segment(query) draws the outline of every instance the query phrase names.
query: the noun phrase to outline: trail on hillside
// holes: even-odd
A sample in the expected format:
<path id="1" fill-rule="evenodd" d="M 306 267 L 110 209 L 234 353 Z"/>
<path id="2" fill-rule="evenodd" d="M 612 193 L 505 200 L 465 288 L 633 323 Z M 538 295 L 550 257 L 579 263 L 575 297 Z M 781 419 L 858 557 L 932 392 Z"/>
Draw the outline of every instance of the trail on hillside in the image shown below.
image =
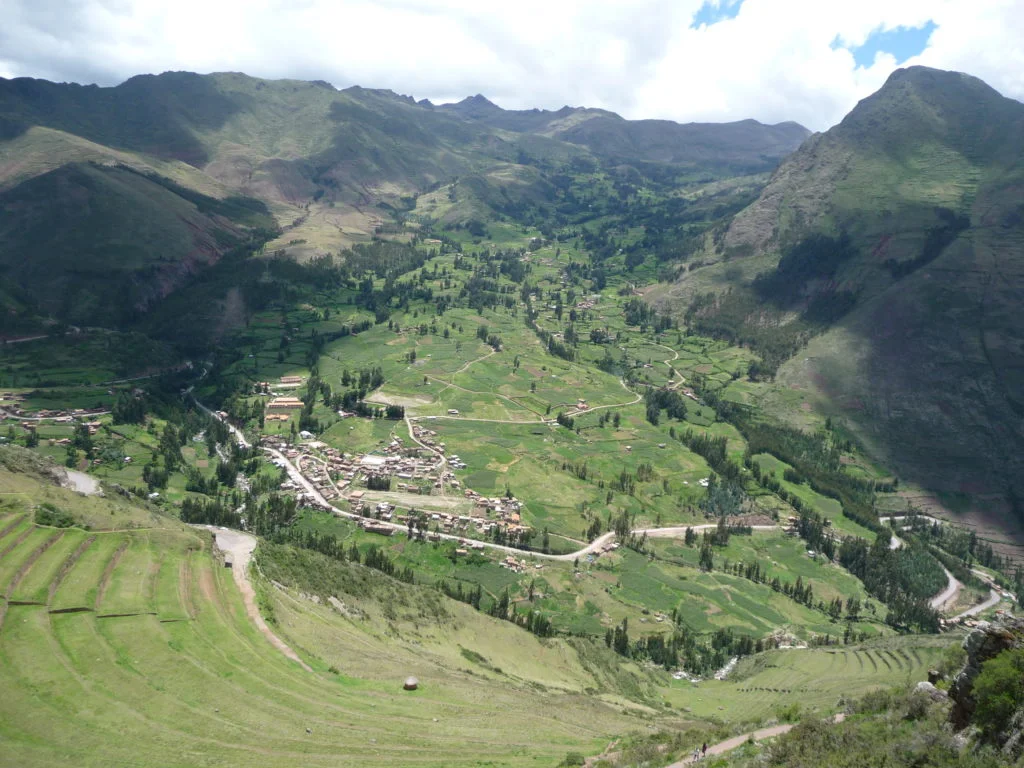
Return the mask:
<path id="1" fill-rule="evenodd" d="M 733 737 L 708 747 L 706 755 L 720 755 L 732 750 L 750 741 L 760 741 L 787 733 L 794 728 L 796 724 L 781 724 Z M 668 768 L 681 768 L 699 763 L 701 759 L 695 761 L 691 755 L 666 767 Z M 833 724 L 842 722 L 845 718 L 845 713 L 838 713 L 830 720 Z"/>
<path id="2" fill-rule="evenodd" d="M 248 576 L 248 568 L 252 554 L 258 542 L 257 538 L 253 535 L 215 526 L 198 525 L 193 527 L 206 529 L 214 533 L 217 547 L 231 556 L 233 578 L 242 596 L 247 614 L 263 635 L 286 657 L 296 662 L 307 672 L 313 671 L 292 649 L 271 630 L 261 615 L 256 602 L 254 589 Z"/>

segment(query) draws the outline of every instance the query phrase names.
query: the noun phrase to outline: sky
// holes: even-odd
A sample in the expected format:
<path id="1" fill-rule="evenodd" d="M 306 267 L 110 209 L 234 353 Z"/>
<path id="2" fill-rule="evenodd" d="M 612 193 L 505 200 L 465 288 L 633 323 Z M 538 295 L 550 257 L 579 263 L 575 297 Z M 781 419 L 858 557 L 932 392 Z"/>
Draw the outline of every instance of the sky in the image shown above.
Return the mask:
<path id="1" fill-rule="evenodd" d="M 0 77 L 37 77 L 49 80 L 114 85 L 137 73 L 239 71 L 261 77 L 327 80 L 339 88 L 357 84 L 444 102 L 479 93 L 508 109 L 590 106 L 613 110 L 627 117 L 717 122 L 753 118 L 769 124 L 793 119 L 816 131 L 837 123 L 860 99 L 877 90 L 896 67 L 918 64 L 961 71 L 980 77 L 1006 96 L 1024 101 L 1024 0 L 539 0 L 174 0 L 0 0 Z"/>

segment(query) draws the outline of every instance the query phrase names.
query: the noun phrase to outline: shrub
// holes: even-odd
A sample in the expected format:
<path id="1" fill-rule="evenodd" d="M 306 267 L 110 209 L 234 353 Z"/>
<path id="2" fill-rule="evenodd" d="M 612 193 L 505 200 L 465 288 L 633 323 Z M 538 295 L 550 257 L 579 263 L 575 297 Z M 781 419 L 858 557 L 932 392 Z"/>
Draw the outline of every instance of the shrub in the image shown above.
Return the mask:
<path id="1" fill-rule="evenodd" d="M 36 524 L 61 528 L 68 528 L 75 525 L 75 519 L 71 514 L 63 510 L 48 502 L 43 502 L 36 510 L 34 515 Z"/>
<path id="2" fill-rule="evenodd" d="M 996 738 L 1006 730 L 1015 712 L 1024 706 L 1024 648 L 1005 651 L 983 663 L 980 673 L 975 682 L 973 691 L 977 704 L 973 720 L 986 737 L 992 739 Z"/>

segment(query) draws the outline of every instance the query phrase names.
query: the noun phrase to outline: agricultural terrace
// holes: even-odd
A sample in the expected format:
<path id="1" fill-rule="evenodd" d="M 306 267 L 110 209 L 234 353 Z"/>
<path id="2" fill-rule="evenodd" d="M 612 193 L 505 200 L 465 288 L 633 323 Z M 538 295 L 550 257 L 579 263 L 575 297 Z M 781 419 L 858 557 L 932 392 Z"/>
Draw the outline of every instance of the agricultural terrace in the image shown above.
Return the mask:
<path id="1" fill-rule="evenodd" d="M 390 587 L 388 578 L 361 573 L 335 601 L 341 610 L 264 585 L 262 606 L 273 626 L 285 625 L 314 672 L 308 673 L 273 647 L 248 618 L 230 572 L 211 556 L 209 534 L 178 529 L 125 532 L 35 527 L 20 514 L 0 516 L 0 680 L 5 694 L 0 705 L 5 760 L 20 766 L 52 765 L 59 760 L 81 765 L 139 764 L 140 755 L 161 765 L 194 765 L 198 755 L 222 765 L 250 765 L 256 754 L 263 765 L 411 765 L 469 765 L 492 753 L 507 765 L 553 764 L 568 751 L 598 752 L 613 734 L 656 721 L 637 710 L 625 713 L 582 691 L 597 684 L 563 643 L 550 648 L 512 635 L 519 631 L 436 595 L 425 600 Z M 400 682 L 411 673 L 422 681 L 419 691 L 403 692 Z M 371 615 L 369 606 L 388 605 L 388 618 Z M 532 733 L 528 744 L 520 739 L 524 728 Z M 377 603 L 385 590 L 390 602 Z"/>

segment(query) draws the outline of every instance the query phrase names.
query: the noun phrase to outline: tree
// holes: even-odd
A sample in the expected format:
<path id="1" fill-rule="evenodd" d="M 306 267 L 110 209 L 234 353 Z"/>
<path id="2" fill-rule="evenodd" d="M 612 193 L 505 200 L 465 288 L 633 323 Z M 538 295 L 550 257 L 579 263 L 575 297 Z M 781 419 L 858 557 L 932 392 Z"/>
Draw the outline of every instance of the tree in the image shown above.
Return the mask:
<path id="1" fill-rule="evenodd" d="M 996 739 L 1006 731 L 1014 715 L 1024 704 L 1024 648 L 1003 651 L 995 657 L 983 663 L 981 671 L 975 682 L 973 692 L 977 704 L 974 715 L 974 720 L 988 739 Z"/>
<path id="2" fill-rule="evenodd" d="M 612 646 L 616 652 L 621 655 L 628 655 L 629 650 L 628 619 L 623 618 L 622 624 L 615 628 L 612 640 Z"/>
<path id="3" fill-rule="evenodd" d="M 702 570 L 710 572 L 713 568 L 713 550 L 709 541 L 705 541 L 701 549 L 699 561 L 699 565 Z"/>
<path id="4" fill-rule="evenodd" d="M 75 424 L 72 443 L 75 447 L 80 449 L 88 456 L 91 452 L 93 448 L 93 444 L 89 429 L 84 423 L 80 422 Z"/>

